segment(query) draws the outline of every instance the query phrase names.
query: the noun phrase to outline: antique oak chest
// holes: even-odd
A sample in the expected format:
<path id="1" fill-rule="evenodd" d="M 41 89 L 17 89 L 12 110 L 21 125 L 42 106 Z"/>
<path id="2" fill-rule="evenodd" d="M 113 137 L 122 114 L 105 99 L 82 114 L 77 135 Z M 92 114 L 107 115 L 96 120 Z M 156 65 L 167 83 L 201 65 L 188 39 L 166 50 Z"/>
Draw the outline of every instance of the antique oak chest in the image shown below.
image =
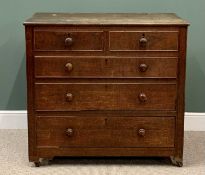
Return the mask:
<path id="1" fill-rule="evenodd" d="M 28 120 L 29 160 L 40 166 L 39 158 L 51 159 L 55 156 L 153 156 L 170 157 L 173 163 L 178 166 L 182 166 L 183 162 L 184 109 L 185 70 L 187 29 L 188 23 L 174 14 L 137 14 L 133 13 L 125 14 L 107 14 L 79 13 L 75 14 L 69 13 L 37 13 L 25 22 L 26 42 L 28 102 Z"/>

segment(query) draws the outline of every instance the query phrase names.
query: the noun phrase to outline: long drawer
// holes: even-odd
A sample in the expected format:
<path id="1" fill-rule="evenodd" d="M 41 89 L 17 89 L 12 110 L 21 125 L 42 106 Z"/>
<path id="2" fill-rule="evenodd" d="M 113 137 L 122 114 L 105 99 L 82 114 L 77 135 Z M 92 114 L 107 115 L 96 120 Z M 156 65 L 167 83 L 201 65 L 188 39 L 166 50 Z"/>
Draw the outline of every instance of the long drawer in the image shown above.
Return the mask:
<path id="1" fill-rule="evenodd" d="M 145 77 L 155 77 L 164 78 L 162 77 L 171 78 L 176 78 L 177 70 L 177 58 L 173 57 L 165 58 L 167 57 L 159 58 L 147 58 L 125 57 L 98 57 L 74 56 L 70 57 L 62 56 L 35 56 L 35 76 L 38 78 L 54 78 L 52 77 L 59 78 L 64 78 L 75 77 L 79 78 L 88 77 Z"/>
<path id="2" fill-rule="evenodd" d="M 139 84 L 135 83 L 126 84 L 122 83 L 114 84 L 99 83 L 95 84 L 79 83 L 35 83 L 35 100 L 36 110 L 67 111 L 95 110 L 175 110 L 176 94 L 176 84 Z"/>
<path id="3" fill-rule="evenodd" d="M 66 147 L 128 147 L 174 147 L 175 123 L 175 117 L 109 117 L 80 117 L 70 116 L 66 117 L 58 116 L 47 117 L 43 116 L 37 118 L 37 147 L 57 147 L 61 148 Z"/>

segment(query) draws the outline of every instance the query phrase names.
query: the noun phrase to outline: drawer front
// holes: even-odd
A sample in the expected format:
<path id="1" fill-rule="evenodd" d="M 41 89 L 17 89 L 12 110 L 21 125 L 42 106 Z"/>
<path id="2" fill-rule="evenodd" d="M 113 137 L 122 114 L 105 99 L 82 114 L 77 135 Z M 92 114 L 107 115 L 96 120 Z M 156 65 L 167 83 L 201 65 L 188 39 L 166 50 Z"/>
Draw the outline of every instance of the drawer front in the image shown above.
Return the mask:
<path id="1" fill-rule="evenodd" d="M 115 58 L 101 57 L 50 57 L 44 56 L 46 57 L 37 56 L 35 59 L 35 76 L 39 78 L 51 77 L 80 77 L 78 78 L 87 77 L 163 77 L 176 78 L 177 68 L 177 58 L 171 57 L 173 58 L 125 58 L 119 57 Z"/>
<path id="2" fill-rule="evenodd" d="M 175 121 L 174 117 L 107 117 L 77 117 L 73 116 L 65 117 L 60 116 L 56 117 L 47 117 L 43 116 L 37 118 L 37 146 L 40 147 L 174 147 L 174 139 Z"/>
<path id="3" fill-rule="evenodd" d="M 85 83 L 73 84 L 68 83 L 68 84 L 59 83 L 53 84 L 49 83 L 45 84 L 41 83 L 35 84 L 35 98 L 36 110 L 67 111 L 95 110 L 175 110 L 176 92 L 176 84 L 122 84 L 124 83 L 116 84 L 105 84 L 101 83 L 95 84 L 89 84 Z"/>
<path id="4" fill-rule="evenodd" d="M 141 50 L 148 51 L 163 51 L 167 50 L 172 51 L 177 51 L 178 49 L 178 32 L 168 32 L 162 32 L 164 31 L 158 32 L 145 32 L 125 31 L 114 31 L 109 33 L 109 39 L 110 39 L 109 43 L 109 47 L 110 51 L 143 51 Z"/>
<path id="5" fill-rule="evenodd" d="M 34 31 L 34 50 L 38 50 L 47 51 L 51 50 L 56 51 L 103 51 L 103 32 L 101 31 L 90 31 L 92 32 L 86 31 L 61 31 L 55 30 L 57 31 L 52 31 L 46 30 L 48 31 L 41 30 L 38 30 Z"/>

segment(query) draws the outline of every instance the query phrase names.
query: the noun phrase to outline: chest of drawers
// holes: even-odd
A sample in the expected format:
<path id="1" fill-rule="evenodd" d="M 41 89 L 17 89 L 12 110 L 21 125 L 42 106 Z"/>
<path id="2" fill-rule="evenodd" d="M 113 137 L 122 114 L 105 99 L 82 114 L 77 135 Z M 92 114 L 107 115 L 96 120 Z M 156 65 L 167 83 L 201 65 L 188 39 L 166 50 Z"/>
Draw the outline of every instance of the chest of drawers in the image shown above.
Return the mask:
<path id="1" fill-rule="evenodd" d="M 171 157 L 172 163 L 182 167 L 184 122 L 184 99 L 185 77 L 186 41 L 188 23 L 174 14 L 67 14 L 37 13 L 24 23 L 26 34 L 27 76 L 28 98 L 28 118 L 29 160 L 39 166 L 39 158 L 52 158 L 56 156 L 154 156 Z"/>

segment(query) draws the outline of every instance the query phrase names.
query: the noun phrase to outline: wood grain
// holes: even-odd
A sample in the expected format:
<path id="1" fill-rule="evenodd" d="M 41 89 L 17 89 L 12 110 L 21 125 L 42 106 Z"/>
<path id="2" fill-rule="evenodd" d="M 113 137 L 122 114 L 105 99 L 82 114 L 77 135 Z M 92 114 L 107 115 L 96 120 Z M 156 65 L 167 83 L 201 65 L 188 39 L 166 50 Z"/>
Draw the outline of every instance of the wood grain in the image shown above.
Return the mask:
<path id="1" fill-rule="evenodd" d="M 133 31 L 111 31 L 113 32 L 109 32 L 109 47 L 110 51 L 128 51 L 149 50 L 156 50 L 161 51 L 165 50 L 172 51 L 177 51 L 178 49 L 178 32 L 176 31 L 169 32 L 165 31 L 156 31 L 158 32 L 146 31 L 139 32 Z M 140 44 L 140 38 L 141 40 L 143 36 L 146 40 L 147 40 L 145 44 Z"/>
<path id="2" fill-rule="evenodd" d="M 175 117 L 151 117 L 147 118 L 143 117 L 114 117 L 110 118 L 100 117 L 80 117 L 70 116 L 68 117 L 42 117 L 38 118 L 37 125 L 37 140 L 38 148 L 45 147 L 61 147 L 59 148 L 68 147 L 174 147 L 174 137 Z M 68 128 L 73 130 L 73 135 L 68 137 L 66 131 Z M 144 129 L 146 132 L 142 138 L 139 134 L 139 129 Z"/>
<path id="3" fill-rule="evenodd" d="M 33 90 L 34 80 L 30 77 L 33 77 L 34 72 L 33 65 L 34 67 L 33 61 L 32 44 L 33 38 L 33 34 L 32 36 L 33 31 L 32 27 L 26 26 L 25 30 L 26 42 L 26 61 L 27 87 L 27 102 L 28 120 L 28 143 L 29 157 L 29 161 L 35 161 L 39 159 L 37 155 L 36 144 L 36 136 L 35 138 L 36 132 L 36 124 L 35 126 L 36 121 L 34 105 L 34 88 Z"/>
<path id="4" fill-rule="evenodd" d="M 90 31 L 75 31 L 63 30 L 65 31 L 57 30 L 34 30 L 34 50 L 38 50 L 45 51 L 53 50 L 58 51 L 56 50 L 76 51 L 102 51 L 103 49 L 103 32 L 101 31 L 92 32 Z M 66 43 L 66 38 L 69 38 L 67 37 L 71 37 L 73 41 L 72 44 L 68 45 Z"/>
<path id="5" fill-rule="evenodd" d="M 89 157 L 87 156 L 96 157 L 112 157 L 110 156 L 119 157 L 129 157 L 127 156 L 134 157 L 132 156 L 148 157 L 152 156 L 159 157 L 169 157 L 170 155 L 174 155 L 175 149 L 173 148 L 151 148 L 153 147 L 145 148 L 126 148 L 87 148 L 89 147 L 84 148 L 80 147 L 81 148 L 69 147 L 63 148 L 55 147 L 49 148 L 45 147 L 37 148 L 39 157 L 52 157 L 53 155 L 60 156 L 68 156 L 73 157 L 71 156 L 80 157 Z"/>
<path id="6" fill-rule="evenodd" d="M 160 78 L 158 77 L 165 78 L 176 78 L 177 74 L 177 66 L 178 58 L 173 57 L 155 58 L 150 57 L 146 58 L 124 57 L 100 57 L 72 56 L 68 57 L 60 56 L 59 57 L 53 56 L 35 56 L 35 76 L 38 78 L 84 78 L 89 77 L 93 78 L 98 77 L 105 77 L 112 78 L 125 77 L 125 78 L 129 77 Z M 148 67 L 145 71 L 141 71 L 140 66 L 144 64 Z M 71 64 L 72 68 L 69 71 L 65 64 Z"/>
<path id="7" fill-rule="evenodd" d="M 36 110 L 41 111 L 41 110 L 62 111 L 69 111 L 92 110 L 175 110 L 176 90 L 176 85 L 174 84 L 117 84 L 79 84 L 43 84 L 39 83 L 35 85 L 35 98 Z M 139 98 L 140 93 L 146 94 L 147 98 L 147 102 L 141 102 Z M 73 100 L 68 102 L 66 99 L 66 93 L 71 93 L 73 97 Z"/>
<path id="8" fill-rule="evenodd" d="M 118 13 L 36 13 L 29 19 L 23 24 L 28 25 L 52 25 L 50 24 L 57 25 L 90 25 L 157 25 L 171 25 L 169 26 L 176 25 L 184 25 L 186 26 L 190 24 L 186 21 L 178 17 L 176 14 L 172 13 Z"/>

